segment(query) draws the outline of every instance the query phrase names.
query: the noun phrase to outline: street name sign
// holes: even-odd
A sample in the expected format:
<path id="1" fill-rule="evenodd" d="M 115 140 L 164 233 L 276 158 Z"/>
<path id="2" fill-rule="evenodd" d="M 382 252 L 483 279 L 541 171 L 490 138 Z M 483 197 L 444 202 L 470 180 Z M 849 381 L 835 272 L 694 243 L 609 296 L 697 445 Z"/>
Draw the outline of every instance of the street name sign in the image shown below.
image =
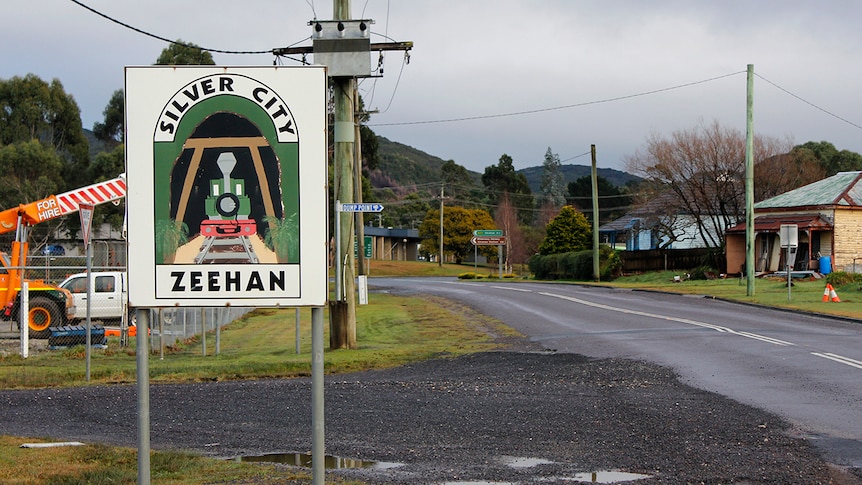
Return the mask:
<path id="1" fill-rule="evenodd" d="M 506 236 L 475 236 L 471 239 L 471 243 L 476 246 L 481 245 L 506 245 Z"/>
<path id="2" fill-rule="evenodd" d="M 381 212 L 384 208 L 383 204 L 375 203 L 341 203 L 341 212 Z"/>
<path id="3" fill-rule="evenodd" d="M 474 230 L 473 233 L 474 236 L 503 236 L 503 231 L 496 229 L 492 230 L 486 229 L 481 229 L 479 230 Z"/>

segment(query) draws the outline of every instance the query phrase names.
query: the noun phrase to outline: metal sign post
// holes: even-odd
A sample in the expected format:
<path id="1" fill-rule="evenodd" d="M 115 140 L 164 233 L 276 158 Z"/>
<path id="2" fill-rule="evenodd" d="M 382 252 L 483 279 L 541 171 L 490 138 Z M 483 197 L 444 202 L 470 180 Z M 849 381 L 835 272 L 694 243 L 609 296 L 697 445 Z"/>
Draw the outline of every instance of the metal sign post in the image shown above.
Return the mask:
<path id="1" fill-rule="evenodd" d="M 336 285 L 335 298 L 339 301 L 343 300 L 343 289 L 344 285 L 342 279 L 343 270 L 342 267 L 342 253 L 340 231 L 340 223 L 335 223 L 336 237 Z M 341 213 L 346 212 L 354 213 L 359 212 L 369 212 L 380 213 L 384 208 L 383 204 L 376 203 L 342 203 L 336 200 L 337 214 L 340 222 Z"/>
<path id="2" fill-rule="evenodd" d="M 792 270 L 795 260 L 795 256 L 798 245 L 798 225 L 794 224 L 782 224 L 780 227 L 780 233 L 779 233 L 781 248 L 786 249 L 785 264 L 787 276 L 788 301 L 791 301 L 791 278 Z M 791 255 L 793 256 L 793 260 L 791 260 Z"/>
<path id="3" fill-rule="evenodd" d="M 91 374 L 91 331 L 92 327 L 91 316 L 91 304 L 94 279 L 92 272 L 92 247 L 90 244 L 90 235 L 91 231 L 94 206 L 90 204 L 80 204 L 79 209 L 82 233 L 86 254 L 86 268 L 87 276 L 86 295 L 87 299 L 86 306 L 86 332 L 85 341 L 86 381 L 90 382 Z"/>
<path id="4" fill-rule="evenodd" d="M 498 261 L 499 279 L 503 280 L 502 248 L 507 242 L 507 237 L 503 235 L 503 230 L 474 230 L 471 242 L 475 247 L 482 245 L 493 245 L 498 246 Z M 475 253 L 477 248 L 473 248 Z"/>

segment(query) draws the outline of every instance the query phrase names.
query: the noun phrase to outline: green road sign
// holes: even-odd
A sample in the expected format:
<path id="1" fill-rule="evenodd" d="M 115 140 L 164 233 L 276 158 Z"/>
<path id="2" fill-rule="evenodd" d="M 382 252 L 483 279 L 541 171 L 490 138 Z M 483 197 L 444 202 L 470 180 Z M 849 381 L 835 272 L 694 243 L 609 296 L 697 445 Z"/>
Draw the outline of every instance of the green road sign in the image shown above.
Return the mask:
<path id="1" fill-rule="evenodd" d="M 474 236 L 490 236 L 494 237 L 503 235 L 503 231 L 494 229 L 495 230 L 489 230 L 485 229 L 483 230 L 474 230 L 473 233 Z"/>
<path id="2" fill-rule="evenodd" d="M 373 258 L 372 240 L 372 236 L 363 236 L 363 250 L 365 258 Z M 358 258 L 358 241 L 354 239 L 354 256 Z"/>

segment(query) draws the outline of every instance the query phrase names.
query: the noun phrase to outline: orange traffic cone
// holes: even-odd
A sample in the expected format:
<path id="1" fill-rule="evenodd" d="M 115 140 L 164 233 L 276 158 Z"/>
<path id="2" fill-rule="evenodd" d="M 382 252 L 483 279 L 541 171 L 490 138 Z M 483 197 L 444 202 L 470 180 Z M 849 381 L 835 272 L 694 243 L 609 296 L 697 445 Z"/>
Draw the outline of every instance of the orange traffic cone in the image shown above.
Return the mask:
<path id="1" fill-rule="evenodd" d="M 840 299 L 832 286 L 829 283 L 828 287 L 830 292 L 830 297 L 832 302 L 840 302 Z"/>
<path id="2" fill-rule="evenodd" d="M 831 285 L 827 284 L 824 290 L 824 292 L 822 298 L 822 302 L 828 302 L 830 297 L 830 289 Z"/>

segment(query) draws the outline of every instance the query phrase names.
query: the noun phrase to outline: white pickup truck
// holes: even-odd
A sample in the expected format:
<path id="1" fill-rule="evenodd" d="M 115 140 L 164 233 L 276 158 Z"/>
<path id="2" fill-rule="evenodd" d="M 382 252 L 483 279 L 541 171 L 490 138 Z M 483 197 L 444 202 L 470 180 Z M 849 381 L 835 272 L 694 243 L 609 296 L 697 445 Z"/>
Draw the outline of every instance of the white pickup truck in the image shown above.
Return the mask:
<path id="1" fill-rule="evenodd" d="M 91 291 L 90 310 L 91 320 L 100 320 L 109 325 L 120 325 L 122 318 L 128 313 L 128 290 L 125 272 L 109 272 L 90 272 Z M 68 290 L 72 293 L 76 306 L 74 320 L 79 321 L 86 319 L 87 311 L 87 273 L 80 273 L 69 276 L 59 286 Z"/>

